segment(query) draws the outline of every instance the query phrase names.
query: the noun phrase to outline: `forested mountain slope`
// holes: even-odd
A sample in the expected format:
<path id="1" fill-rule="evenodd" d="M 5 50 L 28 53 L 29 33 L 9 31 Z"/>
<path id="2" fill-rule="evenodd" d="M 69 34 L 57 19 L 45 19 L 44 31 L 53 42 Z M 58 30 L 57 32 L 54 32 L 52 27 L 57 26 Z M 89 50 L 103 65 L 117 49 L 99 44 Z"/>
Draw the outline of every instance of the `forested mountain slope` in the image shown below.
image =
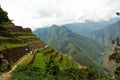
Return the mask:
<path id="1" fill-rule="evenodd" d="M 99 60 L 98 58 L 100 54 L 100 49 L 101 47 L 95 42 L 89 39 L 79 35 L 80 34 L 77 34 L 71 31 L 64 26 L 58 27 L 60 26 L 54 25 L 52 27 L 46 28 L 42 28 L 38 29 L 35 31 L 34 32 L 41 40 L 46 41 L 44 42 L 54 47 L 55 48 L 60 49 L 62 52 L 68 54 L 66 55 L 71 55 L 72 57 L 73 58 L 80 63 L 84 65 L 91 65 L 98 61 Z"/>

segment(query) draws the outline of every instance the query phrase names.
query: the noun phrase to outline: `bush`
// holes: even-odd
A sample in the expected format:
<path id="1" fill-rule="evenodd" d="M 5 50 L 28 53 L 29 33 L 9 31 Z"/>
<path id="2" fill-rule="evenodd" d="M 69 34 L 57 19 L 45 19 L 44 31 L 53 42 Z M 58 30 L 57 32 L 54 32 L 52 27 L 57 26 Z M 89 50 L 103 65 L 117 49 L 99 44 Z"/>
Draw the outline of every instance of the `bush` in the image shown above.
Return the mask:
<path id="1" fill-rule="evenodd" d="M 92 67 L 85 69 L 77 69 L 73 68 L 64 70 L 63 71 L 59 71 L 59 67 L 58 69 L 59 66 L 55 67 L 57 66 L 55 64 L 52 68 L 51 66 L 50 64 L 50 66 L 46 68 L 46 71 L 42 71 L 39 67 L 31 66 L 20 66 L 13 72 L 12 76 L 12 80 L 112 80 L 108 78 L 107 77 L 107 76 L 102 73 L 98 72 L 94 67 Z M 56 73 L 58 74 L 54 74 L 54 72 Z"/>
<path id="2" fill-rule="evenodd" d="M 42 79 L 42 74 L 43 76 L 41 69 L 37 67 L 33 66 L 19 66 L 12 74 L 12 80 L 16 80 L 14 79 L 19 80 L 35 80 Z"/>
<path id="3" fill-rule="evenodd" d="M 4 72 L 10 70 L 8 68 L 1 65 L 0 66 L 0 72 Z"/>
<path id="4" fill-rule="evenodd" d="M 0 7 L 0 25 L 2 22 L 6 22 L 10 21 L 8 17 L 8 13 L 5 11 Z"/>

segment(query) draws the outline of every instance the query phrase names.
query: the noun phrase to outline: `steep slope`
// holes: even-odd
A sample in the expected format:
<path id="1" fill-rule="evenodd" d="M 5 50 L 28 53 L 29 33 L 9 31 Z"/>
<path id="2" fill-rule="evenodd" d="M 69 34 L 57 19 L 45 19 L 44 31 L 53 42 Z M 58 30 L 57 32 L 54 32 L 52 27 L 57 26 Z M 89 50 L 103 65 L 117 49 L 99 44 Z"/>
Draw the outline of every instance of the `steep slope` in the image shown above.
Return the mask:
<path id="1" fill-rule="evenodd" d="M 97 41 L 102 44 L 104 44 L 105 48 L 104 49 L 103 62 L 103 66 L 107 68 L 105 69 L 107 69 L 112 72 L 114 72 L 116 69 L 114 65 L 115 65 L 117 64 L 113 61 L 109 61 L 109 57 L 112 53 L 111 50 L 112 52 L 112 47 L 115 46 L 111 44 L 111 41 L 117 38 L 118 37 L 120 37 L 120 20 L 110 25 L 105 28 L 95 31 L 90 34 L 90 38 L 91 38 Z"/>
<path id="2" fill-rule="evenodd" d="M 35 49 L 40 48 L 45 46 L 45 44 L 35 36 L 32 32 L 30 28 L 22 28 L 22 26 L 17 26 L 13 23 L 12 22 L 12 21 L 8 19 L 7 14 L 7 12 L 3 11 L 0 6 L 0 19 L 1 17 L 0 24 L 0 72 L 2 72 L 6 70 L 9 70 L 11 65 L 12 64 L 18 60 L 18 59 L 24 55 L 29 52 L 34 52 Z"/>
<path id="3" fill-rule="evenodd" d="M 34 80 L 90 80 L 88 79 L 93 80 L 99 79 L 103 80 L 107 80 L 107 79 L 109 80 L 109 78 L 107 78 L 104 74 L 97 71 L 95 67 L 91 68 L 87 68 L 80 65 L 79 64 L 80 69 L 74 60 L 73 60 L 69 57 L 63 54 L 59 51 L 55 49 L 54 49 L 51 47 L 46 45 L 44 48 L 39 49 L 35 55 L 32 61 L 32 63 L 31 61 L 29 65 L 29 60 L 32 58 L 27 57 L 23 62 L 22 64 L 18 66 L 16 70 L 12 73 L 12 76 L 10 80 L 27 80 L 25 79 Z M 29 56 L 33 55 L 34 54 L 29 54 Z M 81 68 L 82 67 L 82 70 Z"/>
<path id="4" fill-rule="evenodd" d="M 107 45 L 111 43 L 111 41 L 117 37 L 120 37 L 120 20 L 112 24 L 105 28 L 95 31 L 90 34 L 90 38 L 95 40 L 105 45 Z"/>
<path id="5" fill-rule="evenodd" d="M 1 64 L 0 66 L 7 66 L 5 67 L 12 65 L 10 64 L 15 62 L 26 53 L 33 51 L 38 48 L 43 47 L 45 44 L 41 41 L 33 34 L 32 35 L 31 29 L 27 28 L 23 28 L 19 26 L 16 26 L 12 23 L 10 22 L 6 22 L 8 23 L 1 24 L 0 29 L 0 64 Z M 10 26 L 11 25 L 13 26 Z"/>
<path id="6" fill-rule="evenodd" d="M 16 26 L 10 21 L 6 21 L 6 20 L 4 21 L 0 21 L 3 23 L 0 23 L 0 74 L 4 71 L 5 68 L 9 69 L 10 71 L 3 74 L 4 75 L 0 75 L 0 76 L 0 80 L 44 80 L 76 80 L 80 79 L 83 80 L 94 79 L 99 79 L 106 80 L 107 78 L 103 74 L 99 73 L 98 72 L 95 68 L 87 68 L 85 67 L 80 65 L 76 62 L 66 55 L 62 54 L 61 52 L 46 45 L 34 35 L 32 34 L 31 29 L 27 28 L 23 28 L 20 26 Z M 12 69 L 10 70 L 10 64 L 16 63 L 13 66 L 12 64 Z M 81 68 L 85 68 L 87 69 L 78 69 Z M 1 14 L 0 12 L 0 16 L 1 18 Z"/>
<path id="7" fill-rule="evenodd" d="M 94 64 L 97 60 L 98 62 L 99 54 L 100 56 L 100 52 L 99 48 L 101 48 L 96 44 L 98 43 L 93 43 L 95 42 L 87 38 L 81 36 L 75 33 L 74 33 L 65 27 L 64 26 L 60 27 L 59 27 L 55 25 L 51 26 L 53 27 L 48 28 L 38 29 L 35 31 L 34 32 L 40 39 L 44 41 L 48 44 L 54 47 L 55 48 L 60 49 L 63 53 L 67 53 L 67 55 L 71 55 L 73 59 L 74 59 L 80 63 L 84 65 L 88 65 L 86 66 Z"/>

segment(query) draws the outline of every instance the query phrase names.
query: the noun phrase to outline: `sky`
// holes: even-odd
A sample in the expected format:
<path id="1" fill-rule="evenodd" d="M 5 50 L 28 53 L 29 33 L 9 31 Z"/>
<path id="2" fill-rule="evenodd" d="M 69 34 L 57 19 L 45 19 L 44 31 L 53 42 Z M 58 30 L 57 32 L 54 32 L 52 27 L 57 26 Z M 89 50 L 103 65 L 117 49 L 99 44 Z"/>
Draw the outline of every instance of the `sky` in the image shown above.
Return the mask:
<path id="1" fill-rule="evenodd" d="M 87 20 L 96 21 L 108 20 L 111 18 L 112 18 L 116 17 L 115 13 L 118 12 L 120 12 L 120 0 L 0 0 L 1 7 L 6 11 L 8 12 L 8 15 L 11 20 L 17 25 L 19 25 L 25 27 L 29 27 L 33 30 L 35 30 L 37 28 L 41 28 L 47 26 L 49 26 L 55 24 L 60 25 L 70 23 L 83 22 Z"/>

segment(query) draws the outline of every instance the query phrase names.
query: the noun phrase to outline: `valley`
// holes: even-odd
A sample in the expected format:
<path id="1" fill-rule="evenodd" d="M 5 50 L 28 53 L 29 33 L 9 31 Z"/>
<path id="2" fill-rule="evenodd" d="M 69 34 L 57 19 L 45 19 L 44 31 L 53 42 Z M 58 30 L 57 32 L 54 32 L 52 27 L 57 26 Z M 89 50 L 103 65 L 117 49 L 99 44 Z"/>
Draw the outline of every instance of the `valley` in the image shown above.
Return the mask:
<path id="1" fill-rule="evenodd" d="M 101 54 L 100 55 L 102 48 L 102 46 L 92 40 L 85 37 L 81 36 L 78 34 L 74 33 L 68 29 L 64 26 L 60 26 L 54 25 L 52 27 L 48 28 L 39 29 L 33 32 L 38 36 L 38 37 L 46 43 L 60 50 L 64 53 L 71 56 L 72 58 L 81 64 L 88 66 L 92 65 L 95 64 L 93 65 L 98 65 L 99 60 L 98 56 L 99 58 Z M 88 62 L 90 61 L 91 63 Z"/>
<path id="2" fill-rule="evenodd" d="M 85 23 L 72 23 L 60 25 L 54 25 L 42 28 L 39 28 L 33 31 L 29 28 L 23 28 L 23 26 L 19 26 L 15 24 L 14 23 L 13 21 L 9 19 L 8 14 L 7 12 L 3 10 L 0 5 L 0 80 L 114 80 L 119 80 L 120 76 L 119 74 L 120 68 L 119 64 L 120 62 L 120 38 L 119 40 L 120 34 L 120 20 L 117 18 L 110 19 L 109 21 L 102 21 L 98 22 L 90 21 L 89 20 L 84 22 Z"/>

